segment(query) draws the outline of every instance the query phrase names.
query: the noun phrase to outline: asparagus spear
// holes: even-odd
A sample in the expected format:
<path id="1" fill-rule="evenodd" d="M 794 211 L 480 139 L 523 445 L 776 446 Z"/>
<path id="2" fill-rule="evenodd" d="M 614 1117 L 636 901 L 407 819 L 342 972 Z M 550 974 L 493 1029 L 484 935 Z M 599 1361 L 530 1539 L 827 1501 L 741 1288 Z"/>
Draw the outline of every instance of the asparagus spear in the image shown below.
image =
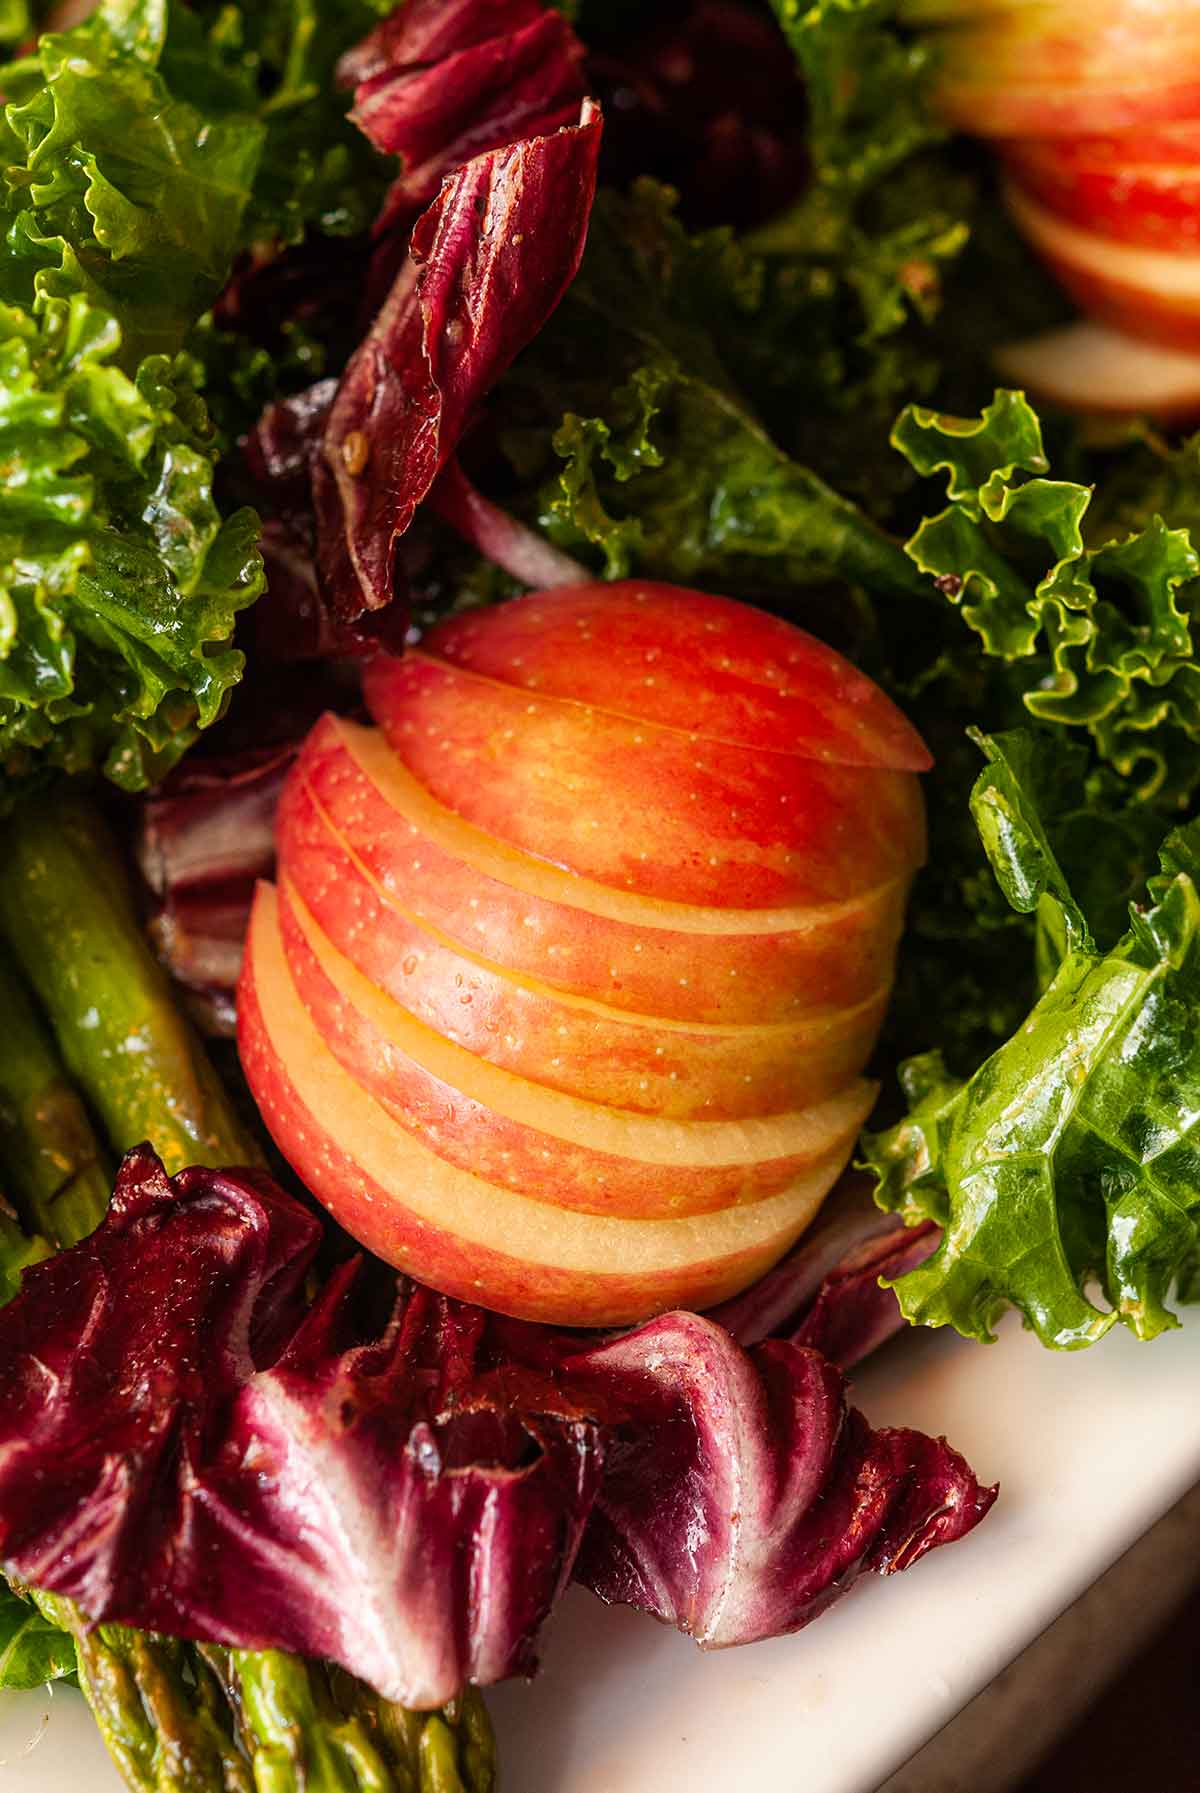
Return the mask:
<path id="1" fill-rule="evenodd" d="M 66 1069 L 102 1120 L 114 1147 L 121 1152 L 149 1138 L 171 1174 L 190 1163 L 219 1167 L 261 1162 L 260 1149 L 243 1125 L 193 1029 L 173 1004 L 169 983 L 143 937 L 126 873 L 116 846 L 96 809 L 68 787 L 20 806 L 5 826 L 5 853 L 0 868 L 0 927 L 47 1015 Z"/>
<path id="2" fill-rule="evenodd" d="M 494 1785 L 494 1746 L 482 1698 L 473 1692 L 439 1713 L 415 1713 L 389 1704 L 348 1674 L 277 1652 L 246 1652 L 196 1645 L 107 1624 L 89 1631 L 79 1611 L 60 1597 L 30 1590 L 40 1613 L 74 1638 L 80 1681 L 111 1755 L 132 1793 L 490 1793 Z"/>
<path id="3" fill-rule="evenodd" d="M 21 980 L 4 955 L 0 954 L 0 1162 L 4 1163 L 8 1191 L 25 1226 L 58 1246 L 69 1246 L 93 1231 L 106 1211 L 112 1179 L 84 1105 L 67 1078 Z"/>
<path id="4" fill-rule="evenodd" d="M 0 1306 L 18 1291 L 22 1270 L 50 1254 L 50 1248 L 46 1241 L 37 1236 L 30 1237 L 23 1231 L 16 1214 L 0 1194 Z"/>
<path id="5" fill-rule="evenodd" d="M 68 1600 L 30 1589 L 40 1613 L 74 1640 L 79 1679 L 107 1746 L 132 1793 L 489 1793 L 494 1784 L 494 1744 L 483 1700 L 473 1691 L 440 1713 L 418 1714 L 392 1704 L 343 1671 L 276 1652 L 231 1651 L 105 1625 L 93 1628 Z M 27 804 L 9 826 L 0 878 L 0 924 L 42 1002 L 63 1058 L 120 1149 L 149 1137 L 171 1171 L 187 1163 L 251 1163 L 259 1157 L 195 1035 L 174 1008 L 168 983 L 144 942 L 119 856 L 100 819 L 69 792 L 35 810 Z M 31 1152 L 69 1148 L 73 1123 L 70 1104 L 47 1105 L 42 1128 L 8 1135 L 16 1181 L 26 1189 L 36 1176 Z M 45 1255 L 48 1245 L 27 1239 L 14 1219 L 9 1221 L 16 1256 Z M 6 1265 L 5 1216 L 0 1212 L 0 1278 Z M 54 1124 L 66 1126 L 67 1136 L 55 1142 Z"/>

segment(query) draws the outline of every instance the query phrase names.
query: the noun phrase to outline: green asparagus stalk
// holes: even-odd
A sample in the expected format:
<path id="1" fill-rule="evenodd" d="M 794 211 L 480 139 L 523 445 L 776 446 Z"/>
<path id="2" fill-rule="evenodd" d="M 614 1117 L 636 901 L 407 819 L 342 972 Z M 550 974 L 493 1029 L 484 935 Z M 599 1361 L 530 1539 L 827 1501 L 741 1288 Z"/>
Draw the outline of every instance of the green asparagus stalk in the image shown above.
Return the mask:
<path id="1" fill-rule="evenodd" d="M 261 1162 L 260 1149 L 238 1116 L 196 1033 L 173 1003 L 169 981 L 144 940 L 122 858 L 96 809 L 68 787 L 23 804 L 6 823 L 3 860 L 0 864 L 0 928 L 47 1016 L 67 1072 L 90 1102 L 119 1153 L 149 1139 L 171 1174 L 191 1163 L 217 1168 Z"/>
<path id="2" fill-rule="evenodd" d="M 79 1679 L 110 1753 L 132 1793 L 491 1793 L 495 1780 L 494 1742 L 482 1697 L 473 1690 L 439 1713 L 416 1713 L 391 1703 L 340 1669 L 275 1652 L 246 1652 L 192 1644 L 108 1624 L 92 1628 L 72 1602 L 29 1589 L 40 1613 L 74 1642 Z M 144 942 L 120 858 L 100 819 L 69 792 L 36 809 L 27 804 L 6 828 L 4 864 L 0 866 L 0 928 L 40 999 L 66 1068 L 100 1115 L 117 1150 L 149 1138 L 172 1172 L 188 1162 L 223 1166 L 259 1158 L 198 1039 L 173 1006 L 169 984 Z M 46 1105 L 41 1130 L 27 1127 L 4 1136 L 22 1192 L 34 1185 L 37 1152 L 68 1154 L 76 1137 L 70 1103 Z M 4 1227 L 11 1227 L 16 1256 L 44 1255 L 51 1247 L 28 1237 L 0 1211 L 0 1282 L 7 1262 Z M 43 1068 L 56 1062 L 43 1034 Z M 0 1090 L 5 1086 L 4 1043 L 0 1041 Z"/>
<path id="3" fill-rule="evenodd" d="M 15 1212 L 0 1195 L 0 1305 L 15 1295 L 19 1287 L 22 1272 L 27 1266 L 50 1256 L 51 1246 L 38 1235 L 30 1236 L 23 1230 Z"/>
<path id="4" fill-rule="evenodd" d="M 22 982 L 4 955 L 0 957 L 0 1162 L 4 1166 L 7 1190 L 25 1227 L 59 1247 L 70 1246 L 98 1226 L 107 1207 L 112 1178 L 83 1102 L 67 1077 Z"/>
<path id="5" fill-rule="evenodd" d="M 231 1714 L 206 1677 L 203 1683 L 197 1679 L 194 1652 L 184 1643 L 107 1624 L 90 1630 L 76 1607 L 60 1597 L 30 1590 L 41 1615 L 74 1638 L 79 1681 L 114 1763 L 132 1793 L 256 1793 L 252 1771 L 235 1740 Z"/>
<path id="6" fill-rule="evenodd" d="M 419 1714 L 386 1702 L 348 1674 L 277 1652 L 246 1652 L 196 1645 L 107 1624 L 89 1630 L 77 1608 L 59 1597 L 29 1590 L 40 1613 L 74 1639 L 80 1683 L 112 1757 L 132 1793 L 491 1793 L 495 1783 L 494 1744 L 482 1698 L 474 1691 L 440 1712 Z"/>

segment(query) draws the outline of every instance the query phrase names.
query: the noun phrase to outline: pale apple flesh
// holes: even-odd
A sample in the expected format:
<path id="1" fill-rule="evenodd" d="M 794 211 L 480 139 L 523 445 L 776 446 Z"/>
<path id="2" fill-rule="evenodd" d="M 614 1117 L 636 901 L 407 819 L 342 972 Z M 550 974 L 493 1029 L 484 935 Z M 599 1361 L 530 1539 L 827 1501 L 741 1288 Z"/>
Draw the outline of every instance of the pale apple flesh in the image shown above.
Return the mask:
<path id="1" fill-rule="evenodd" d="M 279 893 L 280 930 L 289 971 L 316 1029 L 343 1068 L 403 1126 L 438 1156 L 497 1184 L 580 1211 L 645 1217 L 705 1212 L 777 1194 L 814 1166 L 845 1160 L 874 1099 L 872 1086 L 852 1081 L 854 1073 L 818 1042 L 813 1059 L 814 1091 L 805 1109 L 739 1122 L 680 1122 L 605 1108 L 554 1092 L 487 1063 L 422 1026 L 363 976 L 327 941 L 297 895 L 284 884 Z"/>
<path id="2" fill-rule="evenodd" d="M 565 698 L 543 697 L 412 654 L 374 661 L 365 688 L 372 714 L 399 758 L 440 804 L 521 851 L 615 888 L 697 905 L 767 908 L 835 902 L 914 870 L 924 856 L 923 812 L 918 784 L 911 773 L 844 766 L 693 738 L 683 731 L 618 716 Z"/>
<path id="3" fill-rule="evenodd" d="M 1156 345 L 1093 321 L 1081 321 L 1004 348 L 995 356 L 1000 376 L 1021 388 L 1078 412 L 1150 414 L 1172 424 L 1200 418 L 1200 354 Z"/>
<path id="4" fill-rule="evenodd" d="M 279 930 L 275 892 L 264 885 L 255 903 L 239 995 L 239 1043 L 243 1064 L 268 1129 L 286 1158 L 344 1227 L 378 1256 L 448 1293 L 526 1319 L 590 1326 L 618 1325 L 677 1306 L 703 1309 L 738 1292 L 774 1263 L 808 1225 L 842 1167 L 837 1160 L 803 1175 L 792 1189 L 764 1200 L 693 1217 L 637 1220 L 579 1213 L 502 1188 L 451 1165 L 426 1149 L 349 1076 L 320 1037 L 291 980 Z"/>
<path id="5" fill-rule="evenodd" d="M 445 936 L 469 955 L 569 994 L 592 997 L 610 1007 L 676 1021 L 729 1024 L 772 1024 L 865 1001 L 890 983 L 902 925 L 908 873 L 834 904 L 777 910 L 716 909 L 640 897 L 573 876 L 494 841 L 434 801 L 398 762 L 380 733 L 326 716 L 307 740 L 285 793 L 278 824 L 281 852 L 311 884 L 317 878 L 308 858 L 334 881 L 356 870 L 396 907 Z"/>

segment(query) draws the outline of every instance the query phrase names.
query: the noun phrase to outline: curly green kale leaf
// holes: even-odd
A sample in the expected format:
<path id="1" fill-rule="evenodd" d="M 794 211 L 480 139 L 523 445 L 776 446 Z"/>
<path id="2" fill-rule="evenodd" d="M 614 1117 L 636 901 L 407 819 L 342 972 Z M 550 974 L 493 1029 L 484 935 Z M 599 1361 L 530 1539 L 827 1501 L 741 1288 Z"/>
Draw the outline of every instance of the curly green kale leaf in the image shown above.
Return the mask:
<path id="1" fill-rule="evenodd" d="M 853 503 L 784 451 L 729 368 L 740 336 L 751 334 L 761 293 L 762 267 L 722 230 L 691 238 L 675 217 L 670 193 L 643 181 L 630 196 L 603 193 L 594 209 L 583 267 L 552 320 L 518 362 L 496 401 L 502 439 L 523 487 L 534 486 L 537 519 L 557 543 L 573 551 L 599 549 L 609 577 L 630 571 L 783 599 L 801 585 L 841 578 L 880 592 L 919 594 L 925 586 L 893 542 Z M 562 464 L 547 466 L 548 438 Z"/>
<path id="2" fill-rule="evenodd" d="M 949 506 L 923 523 L 906 546 L 915 563 L 960 610 L 987 654 L 1025 669 L 1023 703 L 1029 714 L 1049 724 L 1087 729 L 1101 759 L 1139 783 L 1141 794 L 1186 799 L 1200 781 L 1200 668 L 1197 664 L 1196 607 L 1200 600 L 1200 559 L 1188 528 L 1169 528 L 1158 513 L 1142 517 L 1134 532 L 1115 537 L 1090 524 L 1091 488 L 1049 478 L 1038 420 L 1021 395 L 1002 391 L 978 419 L 949 418 L 911 406 L 896 426 L 894 443 L 921 474 L 947 473 Z"/>
<path id="3" fill-rule="evenodd" d="M 76 772 L 98 763 L 125 788 L 139 788 L 171 764 L 202 728 L 216 719 L 242 665 L 231 644 L 235 614 L 262 589 L 255 517 L 244 510 L 223 521 L 212 496 L 213 467 L 206 414 L 192 386 L 187 358 L 146 357 L 132 379 L 113 364 L 119 337 L 111 316 L 77 296 L 42 306 L 36 315 L 0 304 L 0 462 L 7 473 L 0 499 L 0 766 L 9 782 L 44 764 Z"/>
<path id="4" fill-rule="evenodd" d="M 236 613 L 258 595 L 262 584 L 255 516 L 246 510 L 223 520 L 213 498 L 214 435 L 185 346 L 191 329 L 226 277 L 240 240 L 264 134 L 256 119 L 237 112 L 211 118 L 168 88 L 159 69 L 173 11 L 154 0 L 112 0 L 84 25 L 42 39 L 36 52 L 6 72 L 7 105 L 0 131 L 0 210 L 6 233 L 0 249 L 0 723 L 0 799 L 43 768 L 81 771 L 97 765 L 125 788 L 138 788 L 167 769 L 221 710 L 243 664 L 232 643 Z"/>
<path id="5" fill-rule="evenodd" d="M 1093 1343 L 1118 1321 L 1146 1339 L 1177 1323 L 1166 1305 L 1173 1285 L 1187 1291 L 1200 1241 L 1200 826 L 1191 823 L 1167 837 L 1146 903 L 1132 905 L 1125 935 L 1107 952 L 1096 945 L 1090 921 L 1067 887 L 1056 840 L 1038 806 L 1058 780 L 1053 744 L 1043 746 L 1041 765 L 1033 741 L 1004 737 L 983 743 L 991 761 L 976 787 L 974 809 L 1003 888 L 1016 905 L 1044 913 L 1055 950 L 1044 955 L 1049 981 L 1021 1028 L 966 1081 L 951 1077 L 936 1052 L 908 1063 L 902 1077 L 910 1112 L 897 1126 L 865 1140 L 865 1159 L 878 1178 L 877 1201 L 911 1221 L 934 1217 L 945 1229 L 938 1252 L 895 1285 L 904 1313 L 914 1324 L 951 1325 L 966 1335 L 988 1340 L 997 1315 L 1009 1304 L 1018 1308 L 1046 1345 L 1069 1349 Z"/>

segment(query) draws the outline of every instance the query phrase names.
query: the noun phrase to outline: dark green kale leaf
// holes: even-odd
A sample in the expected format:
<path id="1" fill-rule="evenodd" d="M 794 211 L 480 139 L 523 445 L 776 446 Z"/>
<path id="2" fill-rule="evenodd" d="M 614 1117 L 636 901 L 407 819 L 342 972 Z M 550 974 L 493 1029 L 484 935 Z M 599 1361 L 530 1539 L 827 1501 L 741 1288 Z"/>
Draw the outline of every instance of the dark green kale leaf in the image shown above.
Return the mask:
<path id="1" fill-rule="evenodd" d="M 31 1690 L 53 1681 L 76 1678 L 76 1654 L 74 1642 L 67 1634 L 50 1623 L 31 1602 L 18 1593 L 0 1575 L 0 1690 Z"/>
<path id="2" fill-rule="evenodd" d="M 605 192 L 595 207 L 584 264 L 557 313 L 509 376 L 495 410 L 502 441 L 522 486 L 536 490 L 536 519 L 558 544 L 574 552 L 596 549 L 610 578 L 631 571 L 789 601 L 797 587 L 838 578 L 882 592 L 917 594 L 925 585 L 860 509 L 783 451 L 763 425 L 724 362 L 726 334 L 750 329 L 761 291 L 762 266 L 722 230 L 691 238 L 678 222 L 667 190 L 642 181 L 628 197 Z M 560 464 L 546 458 L 550 441 Z"/>
<path id="3" fill-rule="evenodd" d="M 866 1161 L 879 1180 L 878 1201 L 911 1221 L 933 1217 L 946 1229 L 939 1251 L 895 1286 L 905 1315 L 915 1323 L 950 1326 L 986 1340 L 1000 1311 L 1013 1304 L 1046 1344 L 1068 1349 L 1092 1343 L 1119 1320 L 1145 1339 L 1176 1323 L 1167 1306 L 1172 1286 L 1190 1282 L 1200 1239 L 1200 1156 L 1194 1138 L 1200 1112 L 1200 823 L 1178 829 L 1164 842 L 1147 901 L 1131 905 L 1126 932 L 1107 950 L 1095 942 L 1099 931 L 1063 873 L 1063 844 L 1072 832 L 1052 811 L 1080 770 L 1054 737 L 1011 736 L 980 740 L 990 763 L 977 781 L 972 806 L 996 874 L 1011 902 L 1038 915 L 1044 990 L 1014 1035 L 967 1080 L 950 1075 L 938 1051 L 910 1061 L 901 1074 L 910 1113 L 897 1125 L 864 1141 Z M 1095 856 L 1109 871 L 1119 859 L 1126 819 L 1096 810 L 1086 821 Z M 1108 876 L 1101 883 L 1106 905 L 1114 885 Z"/>

